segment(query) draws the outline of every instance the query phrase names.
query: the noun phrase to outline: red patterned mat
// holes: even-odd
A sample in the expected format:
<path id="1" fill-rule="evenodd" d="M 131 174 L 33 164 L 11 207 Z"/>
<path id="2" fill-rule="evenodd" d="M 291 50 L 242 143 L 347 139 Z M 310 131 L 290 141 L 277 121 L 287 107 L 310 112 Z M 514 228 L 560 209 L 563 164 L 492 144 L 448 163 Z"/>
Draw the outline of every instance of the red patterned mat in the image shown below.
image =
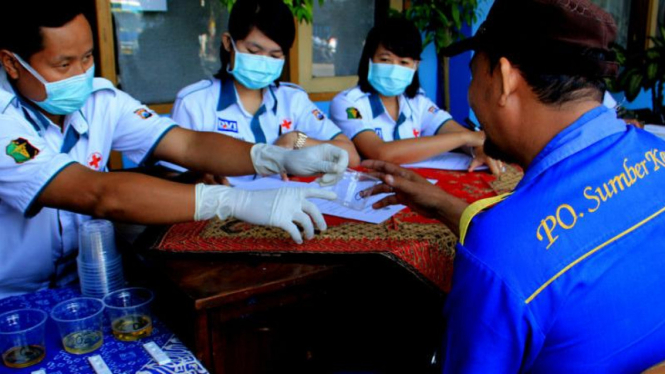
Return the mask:
<path id="1" fill-rule="evenodd" d="M 457 238 L 446 226 L 437 221 L 424 218 L 406 209 L 380 225 L 365 223 L 335 217 L 325 216 L 329 227 L 326 232 L 317 234 L 315 238 L 299 246 L 295 245 L 288 235 L 281 230 L 251 225 L 233 219 L 224 221 L 216 220 L 178 224 L 171 226 L 152 249 L 163 251 L 189 253 L 221 252 L 226 253 L 325 253 L 330 254 L 375 253 L 390 257 L 420 278 L 446 292 L 450 289 L 454 251 Z M 521 171 L 511 168 L 506 176 L 499 180 L 485 172 L 472 173 L 421 169 L 417 171 L 425 177 L 438 180 L 437 185 L 446 191 L 469 202 L 495 195 L 507 186 L 514 185 L 521 175 Z"/>

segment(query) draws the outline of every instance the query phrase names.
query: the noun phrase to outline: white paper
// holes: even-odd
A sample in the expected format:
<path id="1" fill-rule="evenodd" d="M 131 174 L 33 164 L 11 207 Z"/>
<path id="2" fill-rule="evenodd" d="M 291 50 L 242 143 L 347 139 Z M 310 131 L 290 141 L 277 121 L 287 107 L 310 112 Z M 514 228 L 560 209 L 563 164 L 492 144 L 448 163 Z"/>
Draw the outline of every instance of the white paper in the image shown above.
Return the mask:
<path id="1" fill-rule="evenodd" d="M 454 170 L 458 171 L 463 170 L 463 171 L 467 170 L 473 159 L 472 157 L 464 154 L 451 152 L 446 152 L 426 160 L 414 163 L 402 165 L 403 167 L 412 168 L 426 168 L 444 170 Z M 482 170 L 487 169 L 487 165 L 482 165 L 474 170 Z"/>
<path id="2" fill-rule="evenodd" d="M 373 209 L 371 205 L 389 195 L 387 193 L 369 197 L 364 210 L 360 211 L 351 209 L 343 206 L 335 202 L 321 199 L 310 199 L 318 208 L 324 214 L 376 224 L 383 222 L 405 208 L 403 205 L 396 205 L 390 206 L 377 210 Z M 258 190 L 273 189 L 284 187 L 309 188 L 322 189 L 316 181 L 309 183 L 290 181 L 286 182 L 275 178 L 261 178 L 256 180 L 238 185 L 236 188 L 252 191 Z M 332 190 L 332 187 L 325 187 L 323 189 Z"/>

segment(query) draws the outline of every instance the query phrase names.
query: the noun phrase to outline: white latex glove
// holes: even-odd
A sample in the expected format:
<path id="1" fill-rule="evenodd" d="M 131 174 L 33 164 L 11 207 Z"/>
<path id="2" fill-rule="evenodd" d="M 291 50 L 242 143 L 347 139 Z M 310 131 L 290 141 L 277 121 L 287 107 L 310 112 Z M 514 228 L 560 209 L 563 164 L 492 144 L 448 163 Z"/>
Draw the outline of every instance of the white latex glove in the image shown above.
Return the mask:
<path id="1" fill-rule="evenodd" d="M 319 198 L 333 200 L 337 197 L 334 192 L 316 189 L 302 188 L 285 188 L 257 191 L 247 191 L 225 186 L 216 186 L 196 184 L 196 209 L 194 219 L 197 221 L 210 219 L 217 216 L 221 219 L 233 217 L 252 224 L 272 226 L 280 228 L 288 232 L 295 242 L 302 244 L 303 240 L 300 232 L 295 223 L 299 224 L 304 230 L 306 240 L 314 237 L 314 228 L 312 220 L 321 231 L 325 231 L 327 226 L 323 217 L 316 206 L 306 198 Z"/>
<path id="2" fill-rule="evenodd" d="M 348 155 L 347 151 L 329 144 L 325 144 L 294 150 L 289 150 L 281 147 L 264 144 L 257 144 L 251 148 L 251 155 L 254 166 L 257 172 L 262 175 L 269 175 L 281 173 L 285 173 L 300 176 L 308 176 L 322 174 L 324 175 L 316 180 L 321 186 L 333 185 L 341 178 L 348 165 Z"/>

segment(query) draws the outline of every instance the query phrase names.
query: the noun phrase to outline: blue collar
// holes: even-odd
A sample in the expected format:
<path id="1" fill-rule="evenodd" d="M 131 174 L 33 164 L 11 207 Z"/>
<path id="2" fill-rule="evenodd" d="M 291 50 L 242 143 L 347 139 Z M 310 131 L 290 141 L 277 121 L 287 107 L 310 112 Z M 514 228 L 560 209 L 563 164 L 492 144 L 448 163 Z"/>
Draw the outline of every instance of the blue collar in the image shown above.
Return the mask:
<path id="1" fill-rule="evenodd" d="M 617 118 L 616 112 L 606 107 L 601 105 L 587 112 L 573 123 L 556 135 L 534 159 L 529 166 L 522 180 L 516 188 L 517 189 L 533 180 L 543 172 L 557 163 L 602 140 L 611 135 L 622 132 L 626 130 L 626 124 Z"/>
<path id="2" fill-rule="evenodd" d="M 385 112 L 385 108 L 378 94 L 374 92 L 369 94 L 369 99 L 373 118 L 376 118 Z"/>
<path id="3" fill-rule="evenodd" d="M 220 92 L 217 111 L 220 112 L 226 109 L 230 106 L 238 103 L 238 99 L 233 79 L 227 79 L 225 80 L 220 80 Z M 264 94 L 263 104 L 267 107 L 271 107 L 274 114 L 277 114 L 277 99 L 274 92 L 273 85 L 269 85 L 267 90 L 269 93 Z"/>

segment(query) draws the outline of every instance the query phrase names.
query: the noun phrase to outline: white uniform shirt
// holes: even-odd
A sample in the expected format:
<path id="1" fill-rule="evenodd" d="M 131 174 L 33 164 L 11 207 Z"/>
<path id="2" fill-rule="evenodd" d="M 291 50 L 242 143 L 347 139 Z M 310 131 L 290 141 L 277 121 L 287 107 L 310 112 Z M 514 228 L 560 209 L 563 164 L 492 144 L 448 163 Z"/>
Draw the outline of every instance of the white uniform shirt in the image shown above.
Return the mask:
<path id="1" fill-rule="evenodd" d="M 17 97 L 3 70 L 0 74 L 0 143 L 2 150 L 0 157 L 0 230 L 2 239 L 0 245 L 0 298 L 37 290 L 52 285 L 62 284 L 75 278 L 74 256 L 78 247 L 78 226 L 90 217 L 60 210 L 39 207 L 35 202 L 41 192 L 59 172 L 72 163 L 77 162 L 94 170 L 105 170 L 112 149 L 123 152 L 134 162 L 141 163 L 148 157 L 164 135 L 175 126 L 171 120 L 160 117 L 122 91 L 116 90 L 109 81 L 97 78 L 93 82 L 94 92 L 80 110 L 66 117 L 64 131 L 49 120 L 24 99 Z"/>
<path id="2" fill-rule="evenodd" d="M 420 91 L 414 98 L 410 99 L 403 94 L 398 97 L 400 113 L 397 122 L 388 114 L 378 94 L 363 92 L 358 86 L 339 93 L 333 100 L 330 107 L 331 117 L 335 124 L 340 127 L 346 136 L 353 140 L 360 133 L 366 131 L 374 131 L 384 142 L 435 135 L 440 128 L 453 117 L 449 113 L 439 108 Z"/>
<path id="3" fill-rule="evenodd" d="M 281 135 L 295 130 L 300 131 L 312 138 L 323 141 L 329 141 L 342 133 L 340 129 L 321 112 L 314 103 L 310 101 L 306 92 L 299 87 L 286 83 L 280 83 L 279 87 L 272 85 L 265 89 L 262 106 L 255 115 L 249 114 L 243 107 L 237 95 L 233 81 L 222 82 L 218 79 L 200 81 L 181 90 L 178 94 L 172 113 L 173 120 L 181 126 L 197 131 L 216 132 L 249 142 L 273 144 Z"/>

